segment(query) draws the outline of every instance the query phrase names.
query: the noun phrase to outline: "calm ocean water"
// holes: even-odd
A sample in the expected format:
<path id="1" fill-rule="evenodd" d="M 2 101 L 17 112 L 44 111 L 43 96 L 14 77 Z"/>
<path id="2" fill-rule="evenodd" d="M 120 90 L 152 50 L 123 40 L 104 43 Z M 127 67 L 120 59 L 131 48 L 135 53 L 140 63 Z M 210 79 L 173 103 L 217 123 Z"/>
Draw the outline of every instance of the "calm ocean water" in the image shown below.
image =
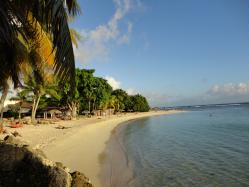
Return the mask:
<path id="1" fill-rule="evenodd" d="M 128 123 L 123 133 L 123 143 L 128 154 L 129 159 L 133 166 L 134 176 L 132 180 L 128 182 L 127 186 L 146 187 L 177 186 L 196 186 L 200 187 L 207 186 L 249 186 L 249 105 L 232 105 L 228 106 L 221 106 L 203 107 L 185 113 L 145 118 Z"/>

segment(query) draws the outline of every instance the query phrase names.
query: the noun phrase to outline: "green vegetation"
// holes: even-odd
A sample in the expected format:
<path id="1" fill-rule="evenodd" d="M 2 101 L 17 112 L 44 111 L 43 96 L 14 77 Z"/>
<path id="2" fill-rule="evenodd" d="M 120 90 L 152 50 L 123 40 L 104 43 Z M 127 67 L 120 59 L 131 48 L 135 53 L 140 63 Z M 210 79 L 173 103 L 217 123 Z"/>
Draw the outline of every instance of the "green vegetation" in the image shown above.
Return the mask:
<path id="1" fill-rule="evenodd" d="M 0 112 L 3 113 L 4 107 L 4 102 L 9 92 L 10 86 L 14 84 L 14 89 L 19 88 L 17 96 L 12 98 L 12 100 L 18 100 L 19 104 L 12 107 L 14 114 L 21 119 L 21 110 L 24 103 L 30 103 L 31 107 L 31 114 L 32 122 L 36 123 L 36 110 L 47 107 L 58 107 L 64 110 L 70 111 L 71 118 L 75 118 L 79 114 L 87 113 L 89 115 L 97 111 L 106 111 L 107 109 L 115 113 L 124 111 L 129 112 L 143 112 L 149 110 L 149 106 L 145 98 L 141 95 L 129 96 L 123 89 L 113 90 L 104 78 L 94 76 L 95 70 L 75 69 L 75 65 L 73 49 L 73 45 L 77 48 L 81 36 L 73 29 L 69 29 L 68 22 L 80 12 L 80 8 L 76 0 L 59 0 L 55 1 L 37 0 L 6 0 L 1 2 L 0 11 L 0 89 L 2 94 L 0 100 Z"/>
<path id="2" fill-rule="evenodd" d="M 133 96 L 132 97 L 131 95 L 129 103 L 127 107 L 127 109 L 135 112 L 144 112 L 149 111 L 150 108 L 148 103 L 145 97 L 139 94 Z"/>
<path id="3" fill-rule="evenodd" d="M 115 105 L 115 109 L 118 111 L 121 111 L 125 109 L 126 108 L 125 104 L 126 104 L 125 102 L 129 97 L 127 93 L 124 90 L 120 89 L 116 89 L 118 90 L 114 90 L 112 93 L 112 94 L 116 99 Z"/>
<path id="4" fill-rule="evenodd" d="M 53 100 L 53 106 L 67 106 L 70 111 L 73 118 L 76 118 L 77 113 L 82 114 L 82 112 L 86 111 L 90 114 L 97 110 L 114 109 L 115 112 L 119 112 L 123 111 L 130 112 L 144 112 L 149 111 L 150 108 L 147 101 L 145 97 L 139 95 L 129 96 L 125 91 L 121 89 L 113 90 L 111 86 L 107 82 L 104 78 L 96 77 L 94 75 L 95 70 L 77 69 L 75 75 L 76 75 L 75 80 L 76 84 L 74 94 L 69 94 L 72 88 L 69 82 L 63 83 L 58 84 L 64 84 L 64 89 L 58 90 L 57 94 L 61 97 L 58 101 L 58 99 Z M 51 103 L 51 98 L 47 98 L 42 102 L 46 102 Z"/>

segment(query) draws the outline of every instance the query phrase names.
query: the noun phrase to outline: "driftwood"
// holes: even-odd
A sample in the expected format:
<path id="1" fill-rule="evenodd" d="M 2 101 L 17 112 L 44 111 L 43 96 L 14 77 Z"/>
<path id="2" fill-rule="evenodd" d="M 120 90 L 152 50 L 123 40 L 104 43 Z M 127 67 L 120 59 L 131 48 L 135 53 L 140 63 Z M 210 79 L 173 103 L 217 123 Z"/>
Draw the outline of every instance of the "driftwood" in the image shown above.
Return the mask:
<path id="1" fill-rule="evenodd" d="M 58 126 L 54 128 L 59 129 L 67 129 L 72 127 L 66 127 L 62 125 L 58 125 Z"/>
<path id="2" fill-rule="evenodd" d="M 21 137 L 22 137 L 21 134 L 16 131 L 15 131 L 11 133 L 14 137 L 20 136 Z"/>

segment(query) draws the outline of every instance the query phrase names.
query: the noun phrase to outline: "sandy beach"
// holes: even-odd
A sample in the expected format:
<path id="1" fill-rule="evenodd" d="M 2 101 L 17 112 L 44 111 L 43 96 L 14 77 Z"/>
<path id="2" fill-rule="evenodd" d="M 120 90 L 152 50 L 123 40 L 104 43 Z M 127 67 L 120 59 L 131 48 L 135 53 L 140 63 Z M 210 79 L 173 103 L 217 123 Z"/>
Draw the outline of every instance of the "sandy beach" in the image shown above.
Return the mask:
<path id="1" fill-rule="evenodd" d="M 106 147 L 106 143 L 109 139 L 113 129 L 121 123 L 134 119 L 150 116 L 172 114 L 180 112 L 181 111 L 171 110 L 169 111 L 154 111 L 142 113 L 135 113 L 110 116 L 99 118 L 95 117 L 91 118 L 84 118 L 73 121 L 60 121 L 55 124 L 34 126 L 32 125 L 28 125 L 22 128 L 14 129 L 7 128 L 7 131 L 12 132 L 16 130 L 23 137 L 17 137 L 20 139 L 27 142 L 31 147 L 42 149 L 50 160 L 61 162 L 72 170 L 78 170 L 84 173 L 88 177 L 95 186 L 101 186 L 99 174 L 101 170 L 101 160 L 104 155 L 103 154 Z M 56 129 L 59 124 L 69 128 L 63 129 Z M 1 134 L 1 138 L 5 137 Z"/>

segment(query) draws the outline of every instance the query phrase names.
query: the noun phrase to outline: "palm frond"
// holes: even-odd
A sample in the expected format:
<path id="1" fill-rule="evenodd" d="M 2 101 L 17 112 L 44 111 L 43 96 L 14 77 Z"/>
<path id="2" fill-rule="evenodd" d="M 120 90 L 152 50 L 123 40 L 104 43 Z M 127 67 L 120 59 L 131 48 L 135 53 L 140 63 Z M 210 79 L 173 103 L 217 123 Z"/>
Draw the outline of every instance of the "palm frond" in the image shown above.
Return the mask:
<path id="1" fill-rule="evenodd" d="M 14 27 L 11 23 L 11 19 L 12 19 L 9 13 L 10 9 L 10 2 L 8 1 L 0 1 L 0 37 L 0 43 L 4 43 L 11 44 L 13 39 L 15 35 L 15 31 Z"/>
<path id="2" fill-rule="evenodd" d="M 46 91 L 46 95 L 47 94 L 54 98 L 58 100 L 59 98 L 60 100 L 60 95 L 58 93 L 55 88 L 46 88 L 45 93 Z"/>
<path id="3" fill-rule="evenodd" d="M 0 2 L 0 46 L 4 43 L 8 45 L 10 49 L 14 44 L 14 39 L 17 37 L 18 33 L 26 40 L 32 38 L 34 33 L 30 29 L 30 22 L 26 21 L 28 20 L 29 13 L 32 13 L 32 21 L 40 24 L 42 29 L 51 35 L 51 38 L 53 46 L 53 50 L 55 53 L 55 65 L 54 63 L 55 72 L 62 80 L 66 80 L 70 78 L 72 83 L 74 83 L 75 65 L 74 55 L 73 51 L 72 42 L 68 25 L 68 16 L 74 16 L 81 12 L 80 11 L 79 6 L 76 0 L 6 0 Z"/>
<path id="4" fill-rule="evenodd" d="M 66 4 L 68 9 L 69 14 L 74 17 L 75 16 L 81 13 L 81 9 L 77 1 L 78 0 L 66 0 Z"/>
<path id="5" fill-rule="evenodd" d="M 22 62 L 26 61 L 28 57 L 27 48 L 17 39 L 14 40 L 15 45 L 11 45 L 11 46 L 6 43 L 5 44 L 7 45 L 0 45 L 0 60 L 1 64 L 0 73 L 1 82 L 0 83 L 4 82 L 8 79 L 11 78 L 14 84 L 14 86 L 15 88 L 20 85 L 19 78 L 21 67 Z"/>
<path id="6" fill-rule="evenodd" d="M 75 30 L 76 29 L 70 28 L 70 34 L 72 42 L 75 46 L 77 49 L 78 47 L 78 41 L 80 41 L 82 37 L 81 37 L 80 33 Z"/>

